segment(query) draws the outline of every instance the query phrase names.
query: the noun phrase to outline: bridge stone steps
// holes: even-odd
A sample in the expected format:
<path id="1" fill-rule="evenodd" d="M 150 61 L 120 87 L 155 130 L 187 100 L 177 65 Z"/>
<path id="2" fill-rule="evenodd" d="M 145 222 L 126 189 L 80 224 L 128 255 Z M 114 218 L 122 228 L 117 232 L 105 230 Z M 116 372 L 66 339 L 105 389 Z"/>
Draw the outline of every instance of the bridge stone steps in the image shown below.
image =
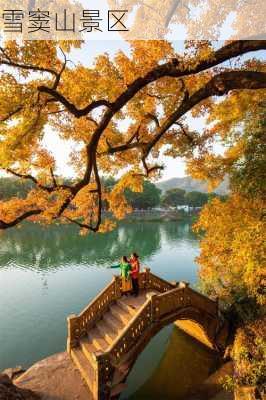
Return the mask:
<path id="1" fill-rule="evenodd" d="M 128 313 L 133 316 L 136 314 L 138 308 L 137 307 L 132 305 L 133 304 L 128 304 L 124 301 L 122 301 L 118 300 L 117 303 L 122 309 Z"/>
<path id="2" fill-rule="evenodd" d="M 97 327 L 95 327 L 88 332 L 88 337 L 90 341 L 97 350 L 98 351 L 104 352 L 108 349 L 109 345 L 109 344 L 102 335 L 100 331 L 99 331 Z"/>
<path id="3" fill-rule="evenodd" d="M 88 336 L 87 341 L 83 339 L 81 345 L 83 350 L 87 357 L 91 357 L 92 356 L 88 353 L 100 351 L 104 352 L 107 351 L 108 347 L 111 346 L 119 334 L 134 316 L 137 311 L 128 305 L 123 306 L 117 302 L 116 302 L 105 312 L 102 319 L 96 323 L 94 327 L 88 332 Z"/>
<path id="4" fill-rule="evenodd" d="M 118 333 L 120 333 L 117 331 L 116 333 L 113 329 L 105 320 L 100 320 L 96 325 L 97 328 L 107 343 L 110 345 L 113 343 L 116 338 Z M 108 320 L 108 315 L 106 319 Z"/>
<path id="5" fill-rule="evenodd" d="M 137 311 L 137 307 L 125 304 L 121 301 L 117 301 L 104 313 L 102 319 L 95 323 L 92 329 L 88 331 L 87 336 L 80 338 L 78 347 L 71 349 L 71 356 L 91 392 L 93 392 L 93 387 L 95 380 L 95 363 L 94 354 L 98 352 L 106 352 L 108 349 L 114 342 L 119 334 L 135 315 Z M 118 396 L 125 388 L 125 384 L 121 383 L 126 377 L 128 373 L 128 367 L 122 368 L 122 366 L 116 370 L 113 382 L 112 383 L 112 396 Z"/>
<path id="6" fill-rule="evenodd" d="M 146 298 L 145 294 L 140 295 L 138 298 L 129 297 L 124 297 L 112 304 L 109 308 L 103 315 L 101 319 L 95 323 L 93 327 L 87 332 L 87 336 L 80 338 L 79 342 L 79 346 L 71 350 L 71 355 L 73 360 L 80 371 L 83 378 L 92 392 L 93 388 L 95 363 L 94 354 L 98 352 L 102 352 L 105 353 L 114 342 L 123 329 L 125 328 L 134 317 Z M 112 395 L 118 395 L 126 387 L 122 382 L 128 373 L 129 367 L 125 365 L 122 365 L 116 370 L 112 387 Z"/>
<path id="7" fill-rule="evenodd" d="M 86 358 L 92 363 L 94 362 L 94 357 L 93 359 L 94 354 L 98 352 L 98 349 L 92 344 L 91 340 L 87 337 L 84 337 L 80 339 L 80 347 Z"/>
<path id="8" fill-rule="evenodd" d="M 120 320 L 124 325 L 127 325 L 130 320 L 132 319 L 132 315 L 129 314 L 129 312 L 127 312 L 121 307 L 116 303 L 110 307 L 110 311 L 112 315 L 116 317 L 116 319 Z"/>
<path id="9" fill-rule="evenodd" d="M 106 313 L 103 317 L 103 319 L 111 328 L 112 329 L 118 334 L 125 326 L 125 324 L 114 316 L 114 315 L 110 313 Z"/>
<path id="10" fill-rule="evenodd" d="M 93 385 L 95 380 L 94 378 L 95 372 L 94 374 L 94 369 L 92 365 L 81 349 L 82 348 L 76 347 L 78 348 L 71 349 L 71 357 L 74 362 L 78 368 L 82 376 L 86 383 L 91 396 L 92 399 L 93 397 L 92 398 L 93 391 Z"/>

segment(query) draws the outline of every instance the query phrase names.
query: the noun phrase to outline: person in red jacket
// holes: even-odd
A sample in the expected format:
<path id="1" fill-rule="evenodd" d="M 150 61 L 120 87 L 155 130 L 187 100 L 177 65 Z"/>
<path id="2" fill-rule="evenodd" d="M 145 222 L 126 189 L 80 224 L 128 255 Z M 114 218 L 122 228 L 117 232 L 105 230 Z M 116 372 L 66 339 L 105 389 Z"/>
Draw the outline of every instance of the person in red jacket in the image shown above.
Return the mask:
<path id="1" fill-rule="evenodd" d="M 132 282 L 133 294 L 136 298 L 138 296 L 139 292 L 139 276 L 140 268 L 139 257 L 136 253 L 132 253 L 130 260 L 131 267 L 131 271 L 130 271 Z"/>

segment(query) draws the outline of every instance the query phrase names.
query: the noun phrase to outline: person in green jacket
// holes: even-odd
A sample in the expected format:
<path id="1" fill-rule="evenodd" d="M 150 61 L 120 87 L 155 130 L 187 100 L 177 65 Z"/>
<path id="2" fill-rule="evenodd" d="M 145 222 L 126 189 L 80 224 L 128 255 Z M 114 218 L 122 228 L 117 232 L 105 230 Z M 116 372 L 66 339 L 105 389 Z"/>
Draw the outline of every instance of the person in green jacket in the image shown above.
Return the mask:
<path id="1" fill-rule="evenodd" d="M 120 268 L 122 281 L 122 292 L 125 293 L 131 292 L 132 288 L 132 284 L 130 272 L 131 270 L 131 265 L 126 256 L 122 256 L 120 264 L 111 266 L 110 268 Z"/>

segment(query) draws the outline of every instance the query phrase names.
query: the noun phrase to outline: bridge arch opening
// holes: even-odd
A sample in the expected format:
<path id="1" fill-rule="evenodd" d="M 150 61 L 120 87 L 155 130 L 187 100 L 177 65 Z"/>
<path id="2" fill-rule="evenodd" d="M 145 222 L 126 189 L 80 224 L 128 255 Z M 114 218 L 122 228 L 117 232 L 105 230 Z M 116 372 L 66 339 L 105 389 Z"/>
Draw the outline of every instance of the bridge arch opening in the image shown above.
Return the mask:
<path id="1" fill-rule="evenodd" d="M 156 370 L 159 366 L 164 355 L 167 350 L 168 345 L 174 328 L 174 324 L 170 324 L 160 330 L 157 334 L 152 337 L 146 345 L 142 352 L 137 355 L 131 365 L 131 368 L 125 382 L 125 388 L 122 393 L 120 399 L 127 399 L 143 387 L 148 380 L 152 377 Z"/>
<path id="2" fill-rule="evenodd" d="M 204 345 L 211 349 L 215 348 L 214 347 L 203 326 L 196 321 L 189 319 L 179 319 L 174 322 L 174 325 Z"/>
<path id="3" fill-rule="evenodd" d="M 176 322 L 171 323 L 156 333 L 146 345 L 142 352 L 137 357 L 133 364 L 125 382 L 125 386 L 120 398 L 122 400 L 151 399 L 155 400 L 165 398 L 184 398 L 192 390 L 208 378 L 209 374 L 216 366 L 218 354 L 212 348 L 203 329 L 197 322 L 188 320 L 181 320 L 189 323 L 184 330 L 184 324 L 181 329 Z M 188 331 L 188 325 L 190 330 L 193 328 L 193 336 Z M 196 338 L 195 330 L 200 337 Z"/>

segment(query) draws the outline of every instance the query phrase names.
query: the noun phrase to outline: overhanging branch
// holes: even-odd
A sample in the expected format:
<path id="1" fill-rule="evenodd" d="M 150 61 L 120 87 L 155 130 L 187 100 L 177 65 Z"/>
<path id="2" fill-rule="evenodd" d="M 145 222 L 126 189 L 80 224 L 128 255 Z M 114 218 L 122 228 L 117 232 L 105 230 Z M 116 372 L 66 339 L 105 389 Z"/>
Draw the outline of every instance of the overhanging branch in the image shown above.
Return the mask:
<path id="1" fill-rule="evenodd" d="M 86 115 L 98 107 L 105 106 L 107 108 L 101 120 L 97 125 L 93 134 L 90 142 L 87 146 L 87 160 L 86 171 L 83 178 L 70 189 L 70 194 L 62 206 L 58 215 L 59 218 L 72 200 L 80 190 L 90 182 L 91 178 L 92 172 L 96 173 L 95 169 L 94 158 L 97 152 L 97 147 L 101 136 L 116 113 L 122 109 L 140 90 L 149 84 L 163 77 L 171 77 L 178 78 L 198 73 L 205 70 L 213 67 L 229 59 L 248 52 L 266 48 L 266 41 L 237 41 L 229 44 L 216 51 L 210 59 L 201 61 L 193 67 L 190 66 L 184 67 L 181 63 L 171 62 L 158 66 L 144 76 L 136 79 L 113 103 L 103 100 L 94 101 L 82 109 L 79 109 L 61 94 L 56 90 L 43 86 L 39 87 L 39 91 L 50 95 L 52 99 L 62 103 L 68 111 L 78 118 Z M 238 89 L 258 89 L 266 87 L 266 74 L 252 71 L 233 71 L 219 74 L 213 77 L 207 84 L 192 95 L 185 92 L 181 103 L 174 112 L 166 119 L 162 125 L 156 124 L 157 128 L 153 137 L 149 143 L 141 143 L 133 139 L 126 143 L 111 150 L 108 154 L 112 154 L 116 152 L 122 152 L 129 149 L 137 148 L 141 148 L 144 161 L 146 162 L 146 158 L 150 151 L 157 143 L 167 130 L 181 117 L 187 112 L 202 101 L 211 96 L 220 96 L 225 95 L 228 91 Z M 34 215 L 40 214 L 42 210 L 32 210 L 25 213 L 11 222 L 0 221 L 0 229 L 6 229 L 7 227 L 14 226 L 22 220 Z M 35 69 L 44 72 L 50 72 L 34 66 L 25 66 L 26 69 Z M 145 171 L 150 171 L 155 168 L 161 168 L 160 166 L 156 166 L 149 168 L 146 163 Z M 54 76 L 58 76 L 58 72 L 53 71 Z M 10 60 L 6 59 L 5 61 L 10 64 Z M 97 224 L 93 229 L 98 229 Z M 16 67 L 21 68 L 17 63 Z M 0 59 L 0 64 L 3 63 Z"/>
<path id="2" fill-rule="evenodd" d="M 0 230 L 4 230 L 15 226 L 22 222 L 23 220 L 27 219 L 32 216 L 41 214 L 42 210 L 40 209 L 35 209 L 37 210 L 33 210 L 27 211 L 16 218 L 12 221 L 10 222 L 6 222 L 2 220 L 0 220 Z"/>
<path id="3" fill-rule="evenodd" d="M 226 94 L 231 90 L 243 89 L 254 90 L 266 88 L 266 73 L 262 72 L 246 71 L 231 71 L 219 74 L 215 76 L 202 88 L 197 91 L 188 98 L 185 98 L 177 110 L 170 115 L 158 131 L 153 139 L 147 144 L 145 152 L 146 156 L 157 143 L 168 129 L 175 123 L 185 114 L 195 106 L 204 100 L 212 96 L 222 96 Z"/>

